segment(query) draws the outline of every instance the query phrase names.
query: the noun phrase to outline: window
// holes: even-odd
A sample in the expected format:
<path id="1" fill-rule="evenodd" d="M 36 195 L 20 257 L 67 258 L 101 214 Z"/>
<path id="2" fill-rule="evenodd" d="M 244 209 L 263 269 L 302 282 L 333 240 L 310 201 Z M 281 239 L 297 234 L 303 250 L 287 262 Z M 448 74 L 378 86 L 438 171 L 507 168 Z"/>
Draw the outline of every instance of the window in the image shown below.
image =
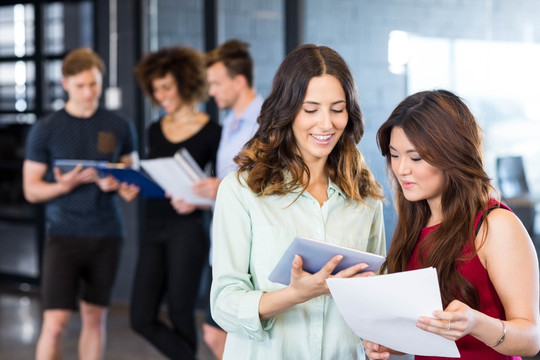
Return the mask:
<path id="1" fill-rule="evenodd" d="M 18 4 L 0 6 L 0 89 L 0 234 L 0 248 L 10 250 L 0 253 L 0 277 L 30 282 L 39 282 L 40 245 L 42 241 L 43 219 L 41 207 L 28 204 L 24 199 L 22 187 L 22 164 L 24 159 L 25 141 L 30 126 L 43 116 L 64 106 L 65 96 L 61 83 L 61 61 L 66 52 L 73 48 L 83 46 L 93 47 L 94 1 L 37 2 L 27 3 L 23 1 Z M 14 251 L 25 256 L 12 256 Z"/>

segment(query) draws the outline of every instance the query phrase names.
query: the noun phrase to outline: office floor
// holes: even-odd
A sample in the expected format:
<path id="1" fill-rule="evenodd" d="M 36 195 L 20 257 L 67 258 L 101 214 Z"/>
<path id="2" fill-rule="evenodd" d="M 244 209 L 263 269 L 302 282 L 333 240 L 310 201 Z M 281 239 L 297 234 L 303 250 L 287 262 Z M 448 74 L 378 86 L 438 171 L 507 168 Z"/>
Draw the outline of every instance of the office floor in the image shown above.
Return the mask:
<path id="1" fill-rule="evenodd" d="M 36 290 L 26 285 L 4 283 L 0 282 L 0 359 L 13 360 L 24 360 L 33 359 L 35 346 L 40 329 L 41 315 L 39 296 Z M 128 323 L 128 305 L 124 303 L 114 303 L 111 307 L 108 318 L 108 341 L 106 347 L 106 352 L 104 360 L 162 360 L 166 359 L 150 345 L 130 330 Z M 78 316 L 74 316 L 70 322 L 64 345 L 66 355 L 64 360 L 76 360 L 78 331 L 80 324 Z M 199 360 L 216 360 L 202 340 L 202 336 L 199 336 Z M 540 237 L 538 234 L 535 238 L 535 244 L 540 250 Z M 523 360 L 540 360 L 540 354 L 530 358 L 523 358 Z M 197 317 L 200 330 L 200 324 L 203 314 L 198 312 Z M 405 355 L 404 357 L 396 357 L 396 360 L 411 358 Z M 18 254 L 9 254 L 10 258 Z M 7 246 L 4 250 L 11 248 Z"/>
<path id="2" fill-rule="evenodd" d="M 34 357 L 35 345 L 39 334 L 41 317 L 39 296 L 36 292 L 26 286 L 21 289 L 9 284 L 1 284 L 0 289 L 0 359 L 11 360 L 28 360 Z M 130 330 L 128 323 L 128 305 L 121 303 L 112 304 L 109 314 L 107 326 L 108 331 L 105 360 L 159 360 L 167 359 L 145 341 Z M 63 347 L 65 351 L 65 360 L 77 360 L 77 340 L 80 323 L 78 315 L 71 319 Z M 202 341 L 202 336 L 199 336 L 199 360 L 216 360 Z M 197 317 L 199 324 L 204 314 L 199 313 Z"/>
<path id="3" fill-rule="evenodd" d="M 39 333 L 41 316 L 40 311 L 39 297 L 35 292 L 17 289 L 10 286 L 0 285 L 0 359 L 11 360 L 28 360 L 34 357 L 35 344 Z M 127 304 L 113 304 L 110 310 L 108 320 L 108 341 L 104 360 L 162 360 L 166 359 L 151 346 L 131 331 L 127 323 L 128 309 Z M 76 315 L 70 323 L 64 344 L 65 360 L 77 360 L 77 334 L 80 323 Z M 198 360 L 216 360 L 199 336 L 200 343 Z M 523 360 L 540 360 L 540 355 L 532 358 L 523 358 Z M 398 360 L 412 358 L 407 356 L 394 357 Z M 197 314 L 200 322 L 202 314 Z"/>

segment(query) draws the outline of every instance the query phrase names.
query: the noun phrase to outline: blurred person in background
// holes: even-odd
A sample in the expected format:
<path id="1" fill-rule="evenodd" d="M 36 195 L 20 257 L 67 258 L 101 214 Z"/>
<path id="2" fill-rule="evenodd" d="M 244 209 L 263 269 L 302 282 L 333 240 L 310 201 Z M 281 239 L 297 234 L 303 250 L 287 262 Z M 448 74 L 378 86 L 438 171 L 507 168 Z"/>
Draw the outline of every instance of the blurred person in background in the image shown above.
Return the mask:
<path id="1" fill-rule="evenodd" d="M 197 333 L 195 319 L 195 308 L 203 269 L 208 257 L 209 243 L 203 214 L 206 209 L 185 202 L 182 198 L 170 199 L 147 199 L 144 235 L 140 244 L 131 300 L 130 316 L 132 328 L 170 359 L 195 359 L 197 350 Z M 198 110 L 198 104 L 207 98 L 207 80 L 203 54 L 191 48 L 176 46 L 162 49 L 147 55 L 140 60 L 135 69 L 136 75 L 141 87 L 153 104 L 162 108 L 166 114 L 147 129 L 147 159 L 171 157 L 181 148 L 185 148 L 203 170 L 207 166 L 214 167 L 221 133 L 221 127 L 206 114 Z M 160 319 L 160 308 L 165 299 L 168 311 L 168 322 Z"/>
<path id="2" fill-rule="evenodd" d="M 194 192 L 201 196 L 215 200 L 220 181 L 230 172 L 234 171 L 237 167 L 233 159 L 252 136 L 258 128 L 257 119 L 263 100 L 256 92 L 253 86 L 253 60 L 248 50 L 249 44 L 236 40 L 229 40 L 207 54 L 206 58 L 207 74 L 209 86 L 209 93 L 214 99 L 219 108 L 229 111 L 222 124 L 222 132 L 217 157 L 217 168 L 216 177 L 202 180 L 194 185 Z M 207 316 L 203 328 L 205 342 L 212 350 L 217 359 L 221 359 L 225 342 L 226 334 L 212 319 L 208 305 Z M 211 283 L 211 267 L 209 273 L 208 283 Z"/>
<path id="3" fill-rule="evenodd" d="M 84 168 L 80 165 L 64 173 L 54 166 L 54 160 L 61 159 L 95 160 L 133 165 L 135 161 L 136 141 L 134 128 L 131 122 L 99 107 L 102 85 L 102 79 L 105 69 L 102 59 L 90 49 L 80 48 L 68 53 L 62 63 L 62 86 L 69 96 L 64 108 L 37 122 L 32 128 L 27 139 L 26 156 L 23 167 L 23 183 L 25 198 L 32 203 L 45 203 L 46 240 L 44 249 L 41 288 L 43 315 L 43 323 L 36 350 L 36 360 L 61 358 L 61 346 L 70 317 L 79 308 L 81 317 L 81 330 L 78 349 L 80 359 L 102 359 L 106 338 L 106 316 L 119 261 L 122 239 L 125 235 L 117 194 L 130 201 L 136 195 L 137 189 L 119 182 L 111 176 L 100 177 L 94 168 Z"/>

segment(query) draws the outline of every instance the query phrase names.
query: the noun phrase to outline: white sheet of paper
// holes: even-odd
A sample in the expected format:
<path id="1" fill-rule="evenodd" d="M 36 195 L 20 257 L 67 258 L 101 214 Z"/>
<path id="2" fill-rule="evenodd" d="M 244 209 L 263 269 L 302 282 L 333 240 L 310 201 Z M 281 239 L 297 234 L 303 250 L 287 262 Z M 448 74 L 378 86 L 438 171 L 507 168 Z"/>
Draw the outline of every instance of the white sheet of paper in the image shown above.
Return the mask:
<path id="1" fill-rule="evenodd" d="M 417 270 L 359 278 L 342 279 L 338 278 L 328 278 L 327 283 L 331 293 L 344 319 L 351 328 L 359 337 L 385 346 L 395 350 L 410 354 L 429 356 L 461 357 L 455 342 L 416 327 L 416 323 L 419 316 L 426 316 L 433 317 L 433 311 L 442 309 L 441 299 L 436 271 L 433 267 Z"/>
<path id="2" fill-rule="evenodd" d="M 157 183 L 174 198 L 181 198 L 190 204 L 199 205 L 208 205 L 212 206 L 215 202 L 211 199 L 200 197 L 192 192 L 192 186 L 193 182 L 172 157 L 168 158 L 160 158 L 145 160 L 141 160 L 141 166 L 152 178 Z"/>

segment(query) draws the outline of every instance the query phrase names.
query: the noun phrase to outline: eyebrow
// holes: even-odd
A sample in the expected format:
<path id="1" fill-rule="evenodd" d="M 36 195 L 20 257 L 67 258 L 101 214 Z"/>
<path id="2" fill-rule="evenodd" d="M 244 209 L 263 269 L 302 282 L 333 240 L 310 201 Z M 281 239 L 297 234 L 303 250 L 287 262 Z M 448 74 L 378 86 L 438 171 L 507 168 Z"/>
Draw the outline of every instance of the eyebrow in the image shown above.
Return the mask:
<path id="1" fill-rule="evenodd" d="M 414 149 L 409 149 L 411 150 L 407 150 L 406 153 L 416 153 L 418 152 Z M 390 145 L 389 144 L 389 149 L 394 151 L 398 151 L 395 148 Z"/>
<path id="2" fill-rule="evenodd" d="M 303 104 L 307 104 L 320 105 L 320 103 L 315 101 L 306 101 L 304 102 L 303 103 Z M 330 104 L 333 105 L 334 105 L 342 103 L 346 103 L 346 101 L 344 100 L 340 100 L 336 101 Z"/>

